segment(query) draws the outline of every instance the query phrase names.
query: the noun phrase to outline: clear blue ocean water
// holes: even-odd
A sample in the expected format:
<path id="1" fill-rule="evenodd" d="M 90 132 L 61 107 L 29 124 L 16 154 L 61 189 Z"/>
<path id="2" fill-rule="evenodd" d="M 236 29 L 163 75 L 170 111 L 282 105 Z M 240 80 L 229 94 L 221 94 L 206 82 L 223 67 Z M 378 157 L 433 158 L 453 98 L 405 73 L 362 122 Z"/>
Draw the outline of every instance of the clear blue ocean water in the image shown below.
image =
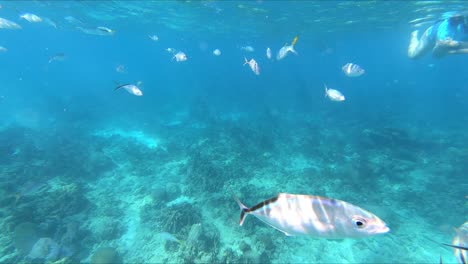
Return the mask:
<path id="1" fill-rule="evenodd" d="M 429 54 L 417 60 L 408 59 L 407 52 L 411 32 L 417 28 L 421 33 L 435 21 L 457 14 L 468 14 L 466 1 L 45 1 L 0 1 L 0 17 L 21 26 L 15 29 L 0 27 L 0 128 L 0 263 L 440 263 L 457 263 L 453 249 L 440 243 L 450 244 L 468 215 L 468 54 L 435 59 Z M 251 216 L 239 227 L 239 208 L 230 190 L 247 206 L 253 206 L 280 193 L 319 195 L 342 200 L 361 207 L 379 216 L 391 228 L 389 233 L 363 238 L 328 239 L 317 237 L 287 236 Z M 275 59 L 278 50 L 297 36 L 298 40 L 294 47 L 298 54 L 289 54 L 282 60 Z M 350 79 L 341 69 L 347 63 L 355 63 L 365 69 L 365 74 Z M 324 84 L 342 92 L 347 100 L 335 103 L 324 96 Z M 143 96 L 136 96 L 116 86 L 133 83 L 141 89 Z M 244 57 L 258 62 L 261 74 L 257 75 L 244 62 Z M 36 22 L 19 17 L 25 13 L 36 14 L 42 21 Z M 186 53 L 187 61 L 176 61 L 173 56 L 180 51 Z M 268 46 L 272 49 L 273 59 L 265 57 Z M 222 51 L 218 57 L 212 53 L 215 49 Z"/>

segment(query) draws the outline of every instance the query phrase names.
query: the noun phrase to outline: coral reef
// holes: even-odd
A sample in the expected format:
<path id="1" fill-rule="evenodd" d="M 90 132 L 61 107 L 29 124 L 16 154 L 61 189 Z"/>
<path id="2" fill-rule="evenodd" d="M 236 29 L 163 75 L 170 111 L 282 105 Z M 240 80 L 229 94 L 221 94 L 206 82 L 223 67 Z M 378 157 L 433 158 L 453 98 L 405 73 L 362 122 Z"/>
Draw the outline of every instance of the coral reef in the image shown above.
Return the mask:
<path id="1" fill-rule="evenodd" d="M 198 263 L 217 262 L 217 256 L 219 252 L 220 248 L 219 234 L 216 231 L 212 226 L 206 225 L 208 227 L 204 227 L 201 223 L 197 223 L 192 225 L 188 233 L 187 238 L 181 249 L 181 258 L 186 262 Z"/>
<path id="2" fill-rule="evenodd" d="M 45 237 L 46 238 L 41 238 L 35 243 L 27 257 L 33 261 L 38 260 L 42 260 L 48 262 L 53 262 L 58 260 L 60 256 L 60 246 L 53 240 L 51 238 Z"/>
<path id="3" fill-rule="evenodd" d="M 92 264 L 118 264 L 123 263 L 120 255 L 117 251 L 117 250 L 111 247 L 102 247 L 100 248 L 99 248 L 92 254 L 90 262 Z"/>
<path id="4" fill-rule="evenodd" d="M 37 239 L 39 238 L 37 232 L 37 227 L 35 224 L 28 222 L 24 222 L 19 224 L 15 227 L 13 234 L 13 243 L 15 247 L 20 253 L 21 254 L 25 254 L 29 253 Z"/>
<path id="5" fill-rule="evenodd" d="M 193 205 L 189 203 L 183 203 L 161 208 L 158 212 L 156 219 L 162 229 L 170 233 L 183 233 L 181 229 L 188 228 L 194 224 L 200 222 L 201 216 L 197 209 Z"/>

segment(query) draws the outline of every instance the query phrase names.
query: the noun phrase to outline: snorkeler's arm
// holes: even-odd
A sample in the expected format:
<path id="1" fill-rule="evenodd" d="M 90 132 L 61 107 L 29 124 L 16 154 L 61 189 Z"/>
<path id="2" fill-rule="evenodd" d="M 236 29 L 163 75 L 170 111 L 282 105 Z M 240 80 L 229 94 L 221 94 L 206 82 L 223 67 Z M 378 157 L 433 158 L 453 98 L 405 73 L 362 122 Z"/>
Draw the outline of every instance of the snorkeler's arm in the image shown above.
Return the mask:
<path id="1" fill-rule="evenodd" d="M 456 41 L 455 41 L 451 39 L 444 39 L 446 40 L 437 41 L 437 43 L 433 50 L 433 56 L 436 58 L 440 58 L 447 55 L 463 54 L 467 54 L 468 52 L 468 42 Z"/>
<path id="2" fill-rule="evenodd" d="M 468 48 L 466 48 L 462 49 L 450 50 L 449 49 L 448 54 L 468 54 Z"/>
<path id="3" fill-rule="evenodd" d="M 432 49 L 434 46 L 434 41 L 433 37 L 431 33 L 433 32 L 433 26 L 431 26 L 424 32 L 422 36 L 418 40 L 418 31 L 416 30 L 411 33 L 411 37 L 409 46 L 408 47 L 408 57 L 412 59 L 414 59 L 418 58 L 422 56 Z"/>

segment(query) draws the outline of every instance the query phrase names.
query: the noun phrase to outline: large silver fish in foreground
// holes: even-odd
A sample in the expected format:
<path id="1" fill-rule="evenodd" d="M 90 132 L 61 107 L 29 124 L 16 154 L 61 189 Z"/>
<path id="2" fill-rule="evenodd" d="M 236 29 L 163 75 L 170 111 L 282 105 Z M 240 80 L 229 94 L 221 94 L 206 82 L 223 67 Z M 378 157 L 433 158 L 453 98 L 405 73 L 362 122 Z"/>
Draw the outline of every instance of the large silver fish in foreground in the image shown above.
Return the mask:
<path id="1" fill-rule="evenodd" d="M 456 230 L 456 235 L 453 239 L 452 245 L 448 245 L 446 244 L 444 245 L 450 246 L 454 248 L 454 254 L 456 258 L 458 263 L 462 264 L 466 264 L 468 261 L 468 251 L 467 253 L 468 247 L 468 221 L 462 225 L 458 228 Z"/>
<path id="2" fill-rule="evenodd" d="M 369 236 L 386 233 L 390 230 L 384 222 L 375 215 L 359 207 L 343 201 L 317 196 L 281 193 L 276 197 L 269 199 L 249 208 L 242 204 L 238 198 L 234 196 L 241 209 L 240 221 L 240 225 L 242 225 L 247 215 L 251 214 L 267 224 L 289 236 L 310 236 L 328 238 L 356 238 Z"/>

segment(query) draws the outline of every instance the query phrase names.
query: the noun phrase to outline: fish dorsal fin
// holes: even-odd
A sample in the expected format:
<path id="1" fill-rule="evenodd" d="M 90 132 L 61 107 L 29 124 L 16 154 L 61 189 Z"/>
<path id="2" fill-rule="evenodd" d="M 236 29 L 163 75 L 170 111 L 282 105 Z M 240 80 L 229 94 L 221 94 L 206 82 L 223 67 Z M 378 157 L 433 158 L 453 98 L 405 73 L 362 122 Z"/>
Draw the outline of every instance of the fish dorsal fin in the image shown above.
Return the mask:
<path id="1" fill-rule="evenodd" d="M 117 90 L 124 87 L 124 86 L 131 85 L 129 84 L 124 84 L 117 86 L 114 90 L 116 91 Z"/>
<path id="2" fill-rule="evenodd" d="M 443 245 L 451 247 L 456 249 L 463 250 L 467 251 L 468 249 L 468 247 L 463 246 L 459 245 L 454 245 L 450 244 L 442 243 Z"/>

